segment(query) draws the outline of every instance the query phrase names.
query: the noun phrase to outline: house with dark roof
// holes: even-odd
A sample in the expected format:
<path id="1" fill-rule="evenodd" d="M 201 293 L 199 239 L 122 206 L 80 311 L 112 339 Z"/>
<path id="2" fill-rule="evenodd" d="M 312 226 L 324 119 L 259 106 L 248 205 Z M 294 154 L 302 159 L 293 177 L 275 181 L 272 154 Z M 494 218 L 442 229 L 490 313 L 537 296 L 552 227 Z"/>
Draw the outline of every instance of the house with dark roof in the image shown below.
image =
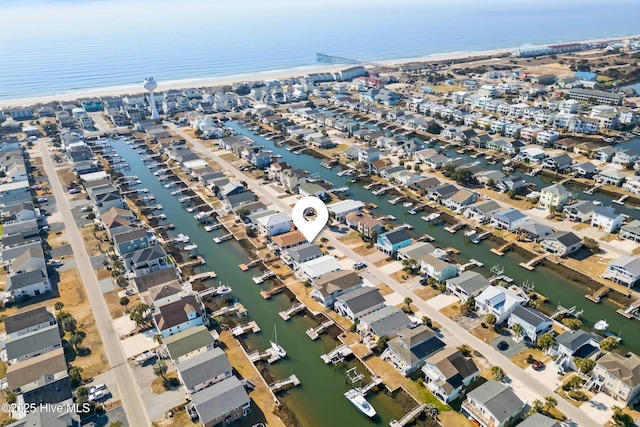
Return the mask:
<path id="1" fill-rule="evenodd" d="M 447 292 L 451 293 L 459 298 L 462 304 L 470 298 L 474 298 L 490 285 L 489 281 L 485 277 L 478 273 L 470 271 L 465 271 L 457 277 L 450 278 L 445 280 Z"/>
<path id="2" fill-rule="evenodd" d="M 531 241 L 538 242 L 543 238 L 551 234 L 553 231 L 552 227 L 541 223 L 533 219 L 529 219 L 522 223 L 516 228 L 515 233 L 519 236 L 525 241 Z"/>
<path id="3" fill-rule="evenodd" d="M 226 355 L 220 348 L 216 347 L 209 351 L 204 352 L 187 359 L 177 365 L 178 375 L 190 395 L 203 389 L 232 376 L 232 368 Z"/>
<path id="4" fill-rule="evenodd" d="M 5 348 L 7 356 L 7 361 L 11 364 L 25 360 L 56 349 L 62 346 L 58 325 L 54 324 L 49 326 L 35 330 L 31 332 L 8 339 L 5 344 Z"/>
<path id="5" fill-rule="evenodd" d="M 250 400 L 241 382 L 234 375 L 191 395 L 192 403 L 187 407 L 192 408 L 196 411 L 200 421 L 204 427 L 211 427 L 221 425 L 226 425 L 242 417 L 247 416 L 250 412 Z"/>
<path id="6" fill-rule="evenodd" d="M 590 222 L 591 219 L 596 208 L 596 206 L 593 202 L 589 201 L 580 200 L 570 205 L 566 205 L 563 209 L 563 213 L 565 213 L 568 219 L 572 221 L 581 222 Z"/>
<path id="7" fill-rule="evenodd" d="M 544 415 L 540 413 L 534 413 L 524 418 L 526 419 L 517 426 L 520 427 L 561 427 L 561 425 L 554 419 Z"/>
<path id="8" fill-rule="evenodd" d="M 61 347 L 46 353 L 9 365 L 7 369 L 7 383 L 9 391 L 19 391 L 26 385 L 36 382 L 44 375 L 53 375 L 67 371 L 67 364 L 64 355 L 64 351 Z"/>
<path id="9" fill-rule="evenodd" d="M 40 270 L 35 270 L 33 271 L 25 272 L 6 277 L 6 293 L 8 293 L 12 299 L 18 298 L 27 295 L 31 297 L 52 291 L 50 282 L 47 276 Z"/>
<path id="10" fill-rule="evenodd" d="M 592 332 L 590 333 L 580 330 L 575 331 L 568 331 L 561 334 L 555 338 L 555 346 L 550 350 L 551 354 L 558 356 L 554 362 L 558 369 L 563 371 L 567 369 L 577 370 L 573 362 L 574 357 L 589 358 L 596 358 L 600 351 L 600 343 L 602 337 Z"/>
<path id="11" fill-rule="evenodd" d="M 397 250 L 403 247 L 409 246 L 413 240 L 405 228 L 397 228 L 378 235 L 375 247 L 391 256 L 396 254 Z"/>
<path id="12" fill-rule="evenodd" d="M 490 380 L 468 393 L 466 398 L 463 402 L 461 408 L 463 415 L 467 416 L 476 424 L 482 427 L 501 427 L 510 425 L 520 418 L 526 406 L 526 402 L 522 401 L 512 390 L 511 388 L 494 380 Z"/>
<path id="13" fill-rule="evenodd" d="M 381 359 L 387 361 L 393 365 L 402 375 L 406 376 L 421 368 L 428 357 L 441 350 L 445 347 L 445 343 L 440 340 L 433 330 L 424 325 L 420 325 L 414 328 L 406 328 L 399 331 L 396 336 L 388 341 L 387 348 L 381 355 Z"/>
<path id="14" fill-rule="evenodd" d="M 28 413 L 25 417 L 6 426 L 7 427 L 78 427 L 81 425 L 79 416 L 74 412 L 67 412 L 65 409 L 59 412 L 55 411 L 41 411 L 39 408 L 33 411 Z"/>
<path id="15" fill-rule="evenodd" d="M 149 237 L 146 229 L 138 228 L 139 229 L 134 229 L 113 235 L 114 251 L 120 256 L 124 254 L 148 247 L 149 245 Z"/>
<path id="16" fill-rule="evenodd" d="M 159 270 L 170 268 L 171 266 L 167 261 L 166 256 L 167 256 L 161 246 L 157 245 L 137 250 L 133 252 L 126 253 L 123 257 L 125 267 L 136 277 L 150 273 Z"/>
<path id="17" fill-rule="evenodd" d="M 573 164 L 570 168 L 575 171 L 578 177 L 592 178 L 595 174 L 599 172 L 599 170 L 597 166 L 591 162 L 580 162 L 582 163 Z"/>
<path id="18" fill-rule="evenodd" d="M 164 338 L 195 326 L 208 324 L 208 319 L 202 303 L 196 295 L 188 295 L 179 299 L 158 307 L 153 316 L 154 322 L 160 334 Z"/>
<path id="19" fill-rule="evenodd" d="M 356 272 L 349 270 L 343 270 L 321 275 L 313 281 L 313 288 L 309 295 L 310 297 L 315 299 L 326 307 L 332 308 L 336 298 L 341 295 L 351 292 L 361 287 L 363 283 L 362 279 Z"/>
<path id="20" fill-rule="evenodd" d="M 47 268 L 44 253 L 41 247 L 33 247 L 25 249 L 23 253 L 11 261 L 10 274 L 16 274 L 38 270 L 46 274 Z"/>
<path id="21" fill-rule="evenodd" d="M 169 356 L 175 365 L 177 365 L 190 358 L 205 352 L 211 351 L 215 346 L 215 339 L 207 328 L 203 325 L 196 326 L 167 337 L 163 339 L 163 344 Z"/>
<path id="22" fill-rule="evenodd" d="M 463 215 L 467 218 L 474 220 L 481 224 L 485 223 L 489 221 L 492 214 L 500 211 L 501 207 L 498 203 L 492 200 L 482 200 L 484 201 L 477 202 L 467 206 L 464 210 Z"/>
<path id="23" fill-rule="evenodd" d="M 376 288 L 364 286 L 336 297 L 334 305 L 334 310 L 343 317 L 346 317 L 355 322 L 366 315 L 384 307 L 385 303 L 384 299 L 380 293 Z"/>
<path id="24" fill-rule="evenodd" d="M 490 226 L 497 229 L 505 229 L 509 231 L 513 231 L 521 224 L 527 221 L 529 218 L 517 209 L 510 208 L 493 213 L 490 220 Z"/>
<path id="25" fill-rule="evenodd" d="M 172 301 L 180 298 L 180 294 L 183 290 L 183 289 L 179 282 L 176 280 L 174 281 L 151 287 L 145 292 L 140 295 L 149 307 L 158 307 Z"/>
<path id="26" fill-rule="evenodd" d="M 547 252 L 562 257 L 569 255 L 582 247 L 582 239 L 578 236 L 571 232 L 561 231 L 551 234 L 543 239 L 540 246 Z"/>
<path id="27" fill-rule="evenodd" d="M 634 401 L 637 397 L 640 391 L 640 357 L 634 353 L 630 353 L 624 356 L 614 352 L 608 352 L 597 361 L 595 366 L 591 373 L 591 378 L 597 391 L 601 391 L 612 397 L 616 400 L 622 400 L 626 406 Z"/>
<path id="28" fill-rule="evenodd" d="M 53 374 L 45 374 L 34 381 L 21 387 L 21 393 L 20 398 L 27 405 L 31 404 L 35 405 L 46 404 L 72 403 L 72 393 L 66 369 Z"/>
<path id="29" fill-rule="evenodd" d="M 385 336 L 389 338 L 395 337 L 400 330 L 407 328 L 411 326 L 411 321 L 403 311 L 394 306 L 386 306 L 361 317 L 357 327 L 358 332 L 364 337 L 370 337 L 369 342 L 375 344 L 378 338 Z"/>
<path id="30" fill-rule="evenodd" d="M 152 287 L 176 281 L 179 279 L 178 272 L 173 268 L 159 270 L 146 274 L 138 276 L 133 279 L 134 284 L 139 293 L 143 293 Z"/>
<path id="31" fill-rule="evenodd" d="M 44 307 L 39 307 L 34 309 L 23 311 L 11 316 L 5 318 L 4 321 L 7 337 L 12 338 L 22 335 L 56 324 L 56 321 L 53 315 Z"/>
<path id="32" fill-rule="evenodd" d="M 480 371 L 471 358 L 465 357 L 460 350 L 449 347 L 437 353 L 426 360 L 422 370 L 425 375 L 425 387 L 443 402 L 448 403 L 462 395 L 464 391 L 479 375 Z"/>
<path id="33" fill-rule="evenodd" d="M 445 200 L 457 193 L 459 189 L 455 185 L 449 184 L 443 184 L 436 187 L 430 188 L 427 192 L 427 197 L 429 200 L 436 201 L 441 202 L 439 201 Z"/>
<path id="34" fill-rule="evenodd" d="M 523 327 L 523 334 L 522 338 L 529 341 L 531 343 L 535 343 L 538 337 L 552 328 L 553 320 L 542 313 L 529 307 L 520 306 L 513 311 L 509 317 L 507 323 L 510 329 L 516 323 Z"/>
<path id="35" fill-rule="evenodd" d="M 318 245 L 311 243 L 304 243 L 299 245 L 289 248 L 281 253 L 281 258 L 285 264 L 289 265 L 294 271 L 298 268 L 300 264 L 323 256 L 324 254 Z"/>
<path id="36" fill-rule="evenodd" d="M 546 169 L 550 169 L 555 171 L 562 172 L 570 168 L 572 164 L 573 160 L 568 154 L 561 154 L 556 156 L 547 158 L 542 161 L 542 167 Z"/>

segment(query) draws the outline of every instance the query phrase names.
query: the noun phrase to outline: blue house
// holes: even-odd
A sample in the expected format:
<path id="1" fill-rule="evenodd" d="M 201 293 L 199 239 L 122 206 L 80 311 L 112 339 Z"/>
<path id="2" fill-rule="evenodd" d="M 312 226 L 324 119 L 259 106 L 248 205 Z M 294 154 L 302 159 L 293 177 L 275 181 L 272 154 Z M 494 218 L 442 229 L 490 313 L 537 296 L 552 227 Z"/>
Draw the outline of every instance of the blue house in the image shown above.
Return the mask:
<path id="1" fill-rule="evenodd" d="M 596 73 L 588 72 L 575 72 L 574 76 L 576 79 L 594 81 L 598 78 Z"/>
<path id="2" fill-rule="evenodd" d="M 395 255 L 398 249 L 411 245 L 413 240 L 405 228 L 398 228 L 379 235 L 377 239 L 376 246 L 378 249 L 392 256 Z"/>

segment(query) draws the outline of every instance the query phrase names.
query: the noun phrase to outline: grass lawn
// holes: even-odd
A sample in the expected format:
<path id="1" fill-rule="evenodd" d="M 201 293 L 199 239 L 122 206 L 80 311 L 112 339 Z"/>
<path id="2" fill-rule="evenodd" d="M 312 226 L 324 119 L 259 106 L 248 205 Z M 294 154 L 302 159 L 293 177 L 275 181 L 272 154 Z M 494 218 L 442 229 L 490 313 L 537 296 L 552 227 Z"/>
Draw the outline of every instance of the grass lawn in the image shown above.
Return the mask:
<path id="1" fill-rule="evenodd" d="M 164 386 L 165 379 L 161 377 L 157 377 L 152 381 L 151 386 L 151 391 L 155 394 L 160 394 L 168 390 Z M 173 379 L 177 380 L 178 378 L 177 370 L 166 372 L 165 377 L 168 381 Z"/>
<path id="2" fill-rule="evenodd" d="M 522 369 L 526 369 L 529 365 L 526 361 L 528 355 L 532 355 L 535 360 L 539 360 L 544 362 L 545 364 L 552 359 L 551 357 L 546 355 L 539 349 L 532 348 L 528 348 L 516 355 L 511 357 L 510 360 Z"/>
<path id="3" fill-rule="evenodd" d="M 376 252 L 378 250 L 372 245 L 368 244 L 364 244 L 352 249 L 356 254 L 357 254 L 361 256 L 365 256 Z"/>
<path id="4" fill-rule="evenodd" d="M 499 334 L 492 329 L 494 328 L 487 327 L 486 329 L 481 326 L 479 326 L 469 331 L 473 334 L 473 335 L 487 343 L 499 336 Z"/>
<path id="5" fill-rule="evenodd" d="M 424 286 L 419 289 L 414 291 L 414 294 L 423 300 L 428 300 L 436 296 L 441 292 L 436 289 L 434 289 L 430 286 Z"/>
<path id="6" fill-rule="evenodd" d="M 441 313 L 448 317 L 452 319 L 456 317 L 460 314 L 459 311 L 460 304 L 459 303 L 455 303 L 450 305 L 439 310 Z"/>

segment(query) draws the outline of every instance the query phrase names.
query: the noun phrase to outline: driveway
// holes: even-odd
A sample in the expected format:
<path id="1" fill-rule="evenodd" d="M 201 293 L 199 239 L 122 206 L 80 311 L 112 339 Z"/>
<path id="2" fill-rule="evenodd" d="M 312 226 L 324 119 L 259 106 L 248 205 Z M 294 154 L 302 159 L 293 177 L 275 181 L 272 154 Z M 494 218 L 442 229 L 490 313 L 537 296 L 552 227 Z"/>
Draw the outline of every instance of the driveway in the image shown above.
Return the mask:
<path id="1" fill-rule="evenodd" d="M 594 421 L 601 425 L 605 425 L 612 418 L 613 412 L 610 408 L 615 405 L 622 407 L 625 406 L 618 401 L 616 401 L 611 397 L 599 391 L 591 400 L 584 403 L 579 408 L 588 415 Z"/>
<path id="2" fill-rule="evenodd" d="M 105 384 L 107 387 L 110 393 L 106 399 L 100 401 L 101 404 L 112 403 L 120 400 L 120 394 L 116 384 L 114 376 L 111 370 L 107 371 L 94 377 L 91 383 L 86 384 L 87 389 L 99 384 Z"/>
<path id="3" fill-rule="evenodd" d="M 509 336 L 501 335 L 490 342 L 490 345 L 506 357 L 510 358 L 518 354 L 527 349 L 526 345 L 521 342 L 516 342 Z M 498 350 L 497 347 L 498 343 L 502 341 L 506 341 L 509 346 L 506 350 Z"/>

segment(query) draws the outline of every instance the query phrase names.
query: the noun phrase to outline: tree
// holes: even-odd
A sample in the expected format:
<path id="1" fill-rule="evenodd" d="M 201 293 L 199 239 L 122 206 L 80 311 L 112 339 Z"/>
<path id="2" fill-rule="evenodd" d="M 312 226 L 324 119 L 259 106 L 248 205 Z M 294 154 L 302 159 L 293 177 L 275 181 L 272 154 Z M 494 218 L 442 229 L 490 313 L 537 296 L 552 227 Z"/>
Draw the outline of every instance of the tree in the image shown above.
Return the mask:
<path id="1" fill-rule="evenodd" d="M 589 249 L 590 252 L 595 254 L 600 252 L 600 248 L 599 244 L 595 239 L 588 237 L 584 237 L 582 243 L 585 248 Z"/>
<path id="2" fill-rule="evenodd" d="M 434 134 L 440 134 L 442 130 L 442 126 L 441 125 L 434 121 L 432 121 L 428 126 L 427 128 L 427 132 Z"/>
<path id="3" fill-rule="evenodd" d="M 628 414 L 624 413 L 622 408 L 618 406 L 614 406 L 611 408 L 613 411 L 613 419 L 616 425 L 624 427 L 630 427 L 634 426 L 634 421 L 632 417 Z"/>
<path id="4" fill-rule="evenodd" d="M 573 375 L 566 383 L 565 385 L 569 387 L 573 390 L 580 388 L 584 383 L 584 381 L 581 377 L 577 375 Z"/>
<path id="5" fill-rule="evenodd" d="M 327 246 L 326 245 L 329 241 L 329 239 L 325 237 L 323 237 L 320 239 L 320 243 L 321 242 L 323 246 Z"/>
<path id="6" fill-rule="evenodd" d="M 437 407 L 433 404 L 426 404 L 424 410 L 425 415 L 430 418 L 436 418 L 439 413 L 439 411 Z"/>
<path id="7" fill-rule="evenodd" d="M 519 341 L 522 337 L 524 333 L 524 331 L 523 326 L 518 323 L 514 323 L 511 328 L 511 329 L 515 336 L 517 341 Z"/>
<path id="8" fill-rule="evenodd" d="M 84 339 L 84 333 L 74 332 L 72 332 L 68 340 L 69 344 L 73 347 L 77 354 L 79 347 L 82 343 Z"/>
<path id="9" fill-rule="evenodd" d="M 581 329 L 582 325 L 582 323 L 579 319 L 573 318 L 563 318 L 562 321 L 563 325 L 564 325 L 574 331 Z"/>
<path id="10" fill-rule="evenodd" d="M 603 339 L 600 343 L 600 350 L 604 352 L 609 352 L 618 348 L 619 344 L 615 337 L 608 337 Z"/>
<path id="11" fill-rule="evenodd" d="M 496 316 L 492 313 L 490 313 L 485 316 L 485 322 L 493 327 L 496 324 L 497 320 Z"/>
<path id="12" fill-rule="evenodd" d="M 473 175 L 471 171 L 467 168 L 463 168 L 465 169 L 458 169 L 452 172 L 450 176 L 453 179 L 460 184 L 467 184 L 473 181 Z"/>
<path id="13" fill-rule="evenodd" d="M 541 412 L 543 408 L 543 403 L 541 400 L 537 399 L 532 402 L 530 413 L 534 413 Z"/>
<path id="14" fill-rule="evenodd" d="M 64 303 L 60 301 L 58 301 L 54 304 L 54 308 L 56 311 L 60 311 L 64 307 Z"/>
<path id="15" fill-rule="evenodd" d="M 545 396 L 544 399 L 546 408 L 546 412 L 548 413 L 550 409 L 554 408 L 556 407 L 558 403 L 556 399 L 552 396 Z"/>
<path id="16" fill-rule="evenodd" d="M 305 280 L 303 283 L 304 288 L 305 286 L 306 292 L 308 295 L 309 290 L 312 286 L 311 282 L 309 280 Z"/>
<path id="17" fill-rule="evenodd" d="M 417 268 L 418 267 L 418 263 L 416 260 L 412 259 L 406 259 L 402 260 L 403 270 L 408 273 L 413 274 Z"/>
<path id="18" fill-rule="evenodd" d="M 197 137 L 201 137 L 203 135 L 203 131 L 201 129 L 197 129 L 194 131 L 194 135 Z"/>
<path id="19" fill-rule="evenodd" d="M 130 315 L 130 319 L 136 322 L 136 324 L 140 325 L 148 323 L 151 319 L 148 310 L 149 308 L 147 304 L 143 303 L 138 303 L 131 311 Z"/>
<path id="20" fill-rule="evenodd" d="M 536 342 L 537 346 L 541 348 L 545 353 L 548 349 L 554 345 L 554 337 L 552 333 L 551 332 L 547 332 L 538 337 Z"/>
<path id="21" fill-rule="evenodd" d="M 59 314 L 59 319 L 58 320 L 62 327 L 64 331 L 72 333 L 77 329 L 77 321 L 71 314 L 67 313 L 61 311 Z M 64 314 L 65 315 L 61 316 L 60 315 L 60 314 Z"/>
<path id="22" fill-rule="evenodd" d="M 574 364 L 578 370 L 578 374 L 583 373 L 583 374 L 587 374 L 592 371 L 592 370 L 595 366 L 595 361 L 592 361 L 594 360 L 588 358 L 574 357 L 573 360 Z"/>
<path id="23" fill-rule="evenodd" d="M 410 297 L 406 297 L 404 300 L 404 306 L 409 309 L 410 309 L 410 305 L 411 305 L 413 301 L 412 300 Z"/>
<path id="24" fill-rule="evenodd" d="M 508 191 L 507 194 L 510 199 L 515 199 L 517 194 L 517 191 L 514 189 L 512 189 Z"/>
<path id="25" fill-rule="evenodd" d="M 505 374 L 502 368 L 498 366 L 493 366 L 491 369 L 491 373 L 493 377 L 496 381 L 500 382 L 504 379 L 505 375 Z"/>
<path id="26" fill-rule="evenodd" d="M 127 278 L 123 275 L 119 274 L 121 275 L 117 275 L 115 279 L 116 279 L 116 284 L 120 286 L 124 285 L 124 284 L 128 283 L 128 282 Z"/>
<path id="27" fill-rule="evenodd" d="M 11 391 L 7 393 L 6 398 L 6 403 L 12 404 L 16 403 L 17 399 L 17 394 Z"/>
<path id="28" fill-rule="evenodd" d="M 380 352 L 384 351 L 386 349 L 387 343 L 389 339 L 386 335 L 379 338 L 376 344 L 376 349 Z"/>
<path id="29" fill-rule="evenodd" d="M 494 179 L 491 179 L 491 178 L 487 180 L 486 185 L 489 188 L 493 188 L 495 187 L 495 183 Z"/>
<path id="30" fill-rule="evenodd" d="M 166 382 L 167 378 L 165 376 L 165 375 L 168 369 L 166 362 L 163 360 L 158 360 L 156 364 L 153 365 L 154 375 L 162 377 Z"/>
<path id="31" fill-rule="evenodd" d="M 78 366 L 73 366 L 69 369 L 68 373 L 69 377 L 69 381 L 72 388 L 75 388 L 82 384 L 83 380 L 82 376 L 83 368 Z"/>
<path id="32" fill-rule="evenodd" d="M 432 326 L 432 321 L 429 317 L 425 316 L 423 316 L 421 320 L 422 320 L 422 324 L 431 328 Z"/>
<path id="33" fill-rule="evenodd" d="M 162 335 L 160 334 L 155 334 L 153 338 L 154 342 L 155 342 L 159 345 L 162 345 L 163 341 L 162 340 Z"/>

